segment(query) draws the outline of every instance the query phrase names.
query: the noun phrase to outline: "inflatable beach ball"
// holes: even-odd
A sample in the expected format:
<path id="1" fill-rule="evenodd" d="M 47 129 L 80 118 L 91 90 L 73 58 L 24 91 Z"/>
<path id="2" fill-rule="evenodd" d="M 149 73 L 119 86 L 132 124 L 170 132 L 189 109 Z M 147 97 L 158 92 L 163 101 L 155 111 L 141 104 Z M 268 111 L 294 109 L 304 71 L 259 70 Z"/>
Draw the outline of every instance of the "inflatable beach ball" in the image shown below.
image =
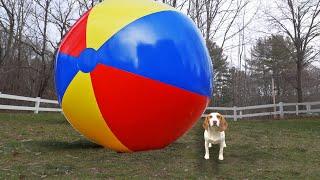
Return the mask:
<path id="1" fill-rule="evenodd" d="M 55 81 L 58 98 L 66 118 L 75 129 L 91 141 L 119 152 L 129 152 L 158 149 L 165 147 L 187 132 L 200 117 L 204 111 L 210 99 L 212 92 L 212 67 L 210 58 L 201 34 L 193 23 L 188 17 L 168 6 L 151 0 L 106 0 L 90 10 L 80 18 L 67 34 L 62 42 L 56 58 L 55 75 Z"/>

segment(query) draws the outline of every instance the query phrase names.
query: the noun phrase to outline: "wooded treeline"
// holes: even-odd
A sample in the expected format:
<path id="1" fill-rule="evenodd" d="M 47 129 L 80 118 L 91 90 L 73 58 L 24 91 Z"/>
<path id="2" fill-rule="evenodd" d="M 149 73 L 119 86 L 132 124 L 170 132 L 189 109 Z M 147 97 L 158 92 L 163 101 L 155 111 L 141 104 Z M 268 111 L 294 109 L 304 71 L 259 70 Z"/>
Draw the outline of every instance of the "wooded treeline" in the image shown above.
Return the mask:
<path id="1" fill-rule="evenodd" d="M 272 103 L 272 89 L 271 82 L 273 77 L 275 85 L 276 100 L 288 102 L 315 101 L 320 101 L 320 68 L 311 64 L 319 59 L 320 14 L 320 0 L 301 1 L 297 0 L 286 0 L 274 1 L 274 9 L 262 9 L 258 7 L 253 10 L 249 3 L 257 2 L 252 0 L 160 0 L 182 11 L 192 18 L 202 33 L 212 58 L 215 71 L 215 89 L 213 101 L 214 106 L 241 106 Z M 56 99 L 53 80 L 54 60 L 59 43 L 69 29 L 83 13 L 99 2 L 98 0 L 0 0 L 0 92 L 34 97 L 38 96 L 51 99 Z M 262 20 L 275 30 L 264 35 L 250 45 L 246 43 L 248 27 L 255 19 L 255 15 L 259 12 L 263 13 L 266 18 Z M 230 63 L 230 57 L 225 54 L 226 49 L 237 51 L 238 56 L 237 63 Z M 235 39 L 238 43 L 227 43 Z M 250 10 L 252 15 L 247 15 Z"/>

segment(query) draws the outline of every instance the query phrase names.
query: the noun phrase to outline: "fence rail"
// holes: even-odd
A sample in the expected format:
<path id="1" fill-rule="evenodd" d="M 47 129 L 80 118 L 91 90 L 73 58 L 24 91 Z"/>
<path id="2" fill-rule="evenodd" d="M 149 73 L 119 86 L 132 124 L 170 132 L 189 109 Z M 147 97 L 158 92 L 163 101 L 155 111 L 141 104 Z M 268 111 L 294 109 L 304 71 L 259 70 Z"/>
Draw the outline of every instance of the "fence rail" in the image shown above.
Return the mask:
<path id="1" fill-rule="evenodd" d="M 240 107 L 208 107 L 206 112 L 219 111 L 224 111 L 227 113 L 224 113 L 225 117 L 237 121 L 238 119 L 254 117 L 271 116 L 279 115 L 281 119 L 287 114 L 293 114 L 297 115 L 304 114 L 311 114 L 316 113 L 320 114 L 320 101 L 318 102 L 314 102 L 292 103 L 285 103 L 281 102 L 277 104 L 272 104 L 252 106 Z M 28 97 L 5 94 L 2 94 L 0 91 L 0 99 L 16 100 L 21 101 L 34 102 L 34 106 L 24 106 L 8 105 L 4 105 L 0 104 L 0 110 L 7 110 L 28 111 L 32 111 L 36 114 L 40 112 L 60 112 L 63 111 L 59 108 L 49 108 L 41 107 L 41 104 L 46 104 L 59 105 L 58 101 L 45 99 L 41 99 L 40 97 L 32 98 L 34 97 Z M 262 110 L 262 112 L 258 112 L 245 114 L 243 112 L 248 110 Z M 292 106 L 296 107 L 294 111 L 286 111 L 284 107 L 292 107 Z M 313 107 L 314 106 L 318 106 L 318 109 Z M 306 108 L 300 108 L 304 106 Z M 206 114 L 202 115 L 206 117 Z"/>
<path id="2" fill-rule="evenodd" d="M 58 101 L 45 99 L 41 99 L 40 97 L 32 98 L 34 97 L 28 97 L 5 94 L 2 94 L 0 91 L 0 99 L 16 100 L 21 101 L 34 102 L 34 106 L 24 106 L 8 105 L 4 105 L 0 104 L 0 110 L 8 110 L 27 111 L 32 111 L 37 114 L 40 112 L 60 112 L 63 111 L 59 108 L 49 108 L 41 107 L 41 103 L 57 105 L 59 104 Z"/>
<path id="3" fill-rule="evenodd" d="M 270 116 L 274 116 L 279 115 L 280 118 L 284 118 L 285 114 L 293 114 L 297 115 L 306 114 L 312 115 L 312 114 L 316 115 L 320 115 L 320 109 L 318 108 L 313 108 L 313 106 L 317 106 L 320 107 L 320 101 L 316 102 L 312 102 L 294 103 L 285 103 L 281 102 L 277 104 L 257 105 L 258 106 L 234 107 L 209 107 L 207 108 L 207 112 L 214 111 L 226 111 L 226 113 L 224 113 L 226 118 L 230 118 L 236 121 L 239 119 L 253 117 Z M 264 112 L 254 113 L 244 114 L 243 112 L 247 110 L 257 110 L 259 109 L 270 109 L 268 110 L 264 110 Z M 292 111 L 285 111 L 284 109 L 287 107 L 291 107 L 294 106 L 296 110 Z M 206 117 L 206 114 L 202 115 Z M 276 111 L 273 110 L 276 109 Z M 301 107 L 306 107 L 304 108 Z"/>

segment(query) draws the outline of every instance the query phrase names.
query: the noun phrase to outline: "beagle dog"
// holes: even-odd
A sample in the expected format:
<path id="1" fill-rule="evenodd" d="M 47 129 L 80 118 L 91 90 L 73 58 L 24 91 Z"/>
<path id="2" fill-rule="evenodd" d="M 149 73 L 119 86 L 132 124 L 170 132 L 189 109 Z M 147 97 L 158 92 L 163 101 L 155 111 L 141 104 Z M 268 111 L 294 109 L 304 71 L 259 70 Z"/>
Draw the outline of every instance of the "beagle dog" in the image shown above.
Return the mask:
<path id="1" fill-rule="evenodd" d="M 205 147 L 205 154 L 204 158 L 209 160 L 209 148 L 212 147 L 212 144 L 219 144 L 220 146 L 219 156 L 219 160 L 223 160 L 224 159 L 223 154 L 223 150 L 226 146 L 225 139 L 225 130 L 227 129 L 228 125 L 225 119 L 221 114 L 217 113 L 212 113 L 207 116 L 206 117 L 203 123 L 203 128 L 205 129 L 204 133 Z"/>

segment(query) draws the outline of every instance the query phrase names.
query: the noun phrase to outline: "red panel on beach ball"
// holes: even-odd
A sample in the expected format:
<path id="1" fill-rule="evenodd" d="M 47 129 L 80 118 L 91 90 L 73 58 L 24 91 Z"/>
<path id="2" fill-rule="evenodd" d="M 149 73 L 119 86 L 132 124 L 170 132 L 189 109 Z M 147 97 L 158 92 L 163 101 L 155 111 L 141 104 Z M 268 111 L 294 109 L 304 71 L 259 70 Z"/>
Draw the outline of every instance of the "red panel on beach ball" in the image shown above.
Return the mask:
<path id="1" fill-rule="evenodd" d="M 131 150 L 136 151 L 148 149 L 158 149 L 166 146 L 174 141 L 188 130 L 202 113 L 208 102 L 208 98 L 182 89 L 124 71 L 102 65 L 98 65 L 96 69 L 91 74 L 93 87 L 100 110 L 106 122 L 117 138 L 126 146 Z"/>

